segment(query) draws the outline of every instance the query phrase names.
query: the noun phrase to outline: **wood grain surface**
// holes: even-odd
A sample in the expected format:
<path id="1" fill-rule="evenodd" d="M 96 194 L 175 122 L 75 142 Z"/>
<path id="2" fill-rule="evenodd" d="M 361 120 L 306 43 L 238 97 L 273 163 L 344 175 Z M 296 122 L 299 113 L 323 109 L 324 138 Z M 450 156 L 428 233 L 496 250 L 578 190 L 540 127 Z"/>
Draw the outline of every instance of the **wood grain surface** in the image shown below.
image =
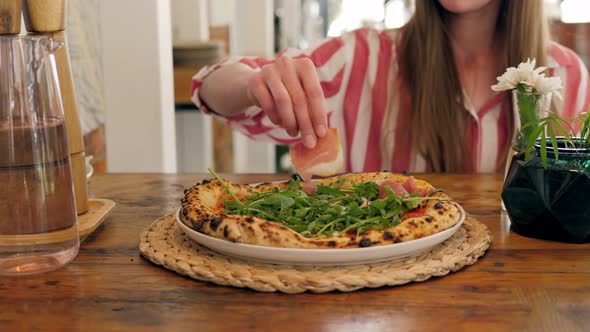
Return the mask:
<path id="1" fill-rule="evenodd" d="M 478 263 L 456 273 L 419 283 L 348 293 L 286 295 L 274 293 L 258 293 L 253 291 L 213 285 L 186 278 L 152 264 L 138 255 L 139 233 L 154 220 L 177 207 L 184 188 L 210 176 L 201 175 L 106 174 L 93 177 L 90 184 L 91 196 L 111 199 L 118 203 L 108 219 L 82 243 L 79 255 L 74 262 L 59 270 L 36 276 L 17 278 L 0 278 L 0 331 L 337 331 L 587 331 L 590 326 L 590 244 L 565 244 L 525 238 L 510 231 L 508 218 L 500 212 L 500 197 L 501 177 L 497 175 L 417 175 L 436 186 L 444 189 L 478 219 L 489 227 L 494 237 L 491 249 Z M 231 175 L 229 180 L 245 183 L 285 179 L 288 175 Z"/>

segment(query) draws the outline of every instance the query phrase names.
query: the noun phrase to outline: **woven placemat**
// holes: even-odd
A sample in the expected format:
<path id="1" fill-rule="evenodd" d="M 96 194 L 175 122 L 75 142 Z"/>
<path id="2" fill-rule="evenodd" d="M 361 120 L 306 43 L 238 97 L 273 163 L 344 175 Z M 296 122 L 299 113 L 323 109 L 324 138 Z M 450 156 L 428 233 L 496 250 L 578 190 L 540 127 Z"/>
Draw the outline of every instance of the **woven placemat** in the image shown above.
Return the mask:
<path id="1" fill-rule="evenodd" d="M 399 285 L 411 282 L 423 281 L 433 276 L 443 276 L 452 271 L 456 271 L 467 265 L 473 264 L 489 247 L 492 237 L 487 227 L 472 217 L 467 217 L 461 228 L 450 238 L 426 253 L 393 261 L 362 265 L 314 267 L 310 266 L 288 266 L 253 262 L 227 256 L 220 254 L 198 244 L 186 236 L 176 222 L 174 214 L 169 214 L 153 222 L 140 236 L 140 253 L 154 263 L 181 274 L 198 280 L 237 287 L 245 287 L 264 292 L 301 293 L 307 291 L 319 293 L 337 290 L 347 292 L 367 287 L 372 288 Z"/>

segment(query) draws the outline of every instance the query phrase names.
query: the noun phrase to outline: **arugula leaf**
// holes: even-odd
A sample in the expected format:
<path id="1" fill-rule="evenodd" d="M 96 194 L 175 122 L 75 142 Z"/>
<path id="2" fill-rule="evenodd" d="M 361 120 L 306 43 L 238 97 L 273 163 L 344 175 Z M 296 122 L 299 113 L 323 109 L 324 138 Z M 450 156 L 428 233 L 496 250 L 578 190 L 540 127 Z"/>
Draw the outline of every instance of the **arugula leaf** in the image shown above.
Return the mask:
<path id="1" fill-rule="evenodd" d="M 231 195 L 234 200 L 235 204 L 238 204 L 239 206 L 240 202 L 238 198 L 237 198 L 227 183 L 220 177 L 210 168 L 208 168 L 208 171 L 223 185 L 226 190 L 227 193 Z"/>

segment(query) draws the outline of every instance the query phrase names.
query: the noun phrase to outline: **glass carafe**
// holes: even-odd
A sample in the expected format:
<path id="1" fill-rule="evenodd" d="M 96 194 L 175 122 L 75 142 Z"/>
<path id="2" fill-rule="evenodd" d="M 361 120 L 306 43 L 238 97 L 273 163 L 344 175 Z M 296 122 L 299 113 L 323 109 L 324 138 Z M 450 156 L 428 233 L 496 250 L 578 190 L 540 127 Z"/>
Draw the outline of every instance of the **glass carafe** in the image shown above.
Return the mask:
<path id="1" fill-rule="evenodd" d="M 37 273 L 57 269 L 70 261 L 78 254 L 79 242 L 77 218 L 71 171 L 69 152 L 56 68 L 53 53 L 61 45 L 49 37 L 39 35 L 22 36 L 0 36 L 0 275 L 20 275 Z"/>

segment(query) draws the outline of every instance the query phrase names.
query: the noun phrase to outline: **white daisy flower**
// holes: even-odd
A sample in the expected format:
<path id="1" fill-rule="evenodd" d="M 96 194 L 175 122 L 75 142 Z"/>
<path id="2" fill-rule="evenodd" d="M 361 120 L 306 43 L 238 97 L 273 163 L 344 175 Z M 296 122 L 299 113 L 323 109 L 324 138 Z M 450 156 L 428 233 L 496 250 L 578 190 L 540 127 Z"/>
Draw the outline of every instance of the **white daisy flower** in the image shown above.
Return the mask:
<path id="1" fill-rule="evenodd" d="M 561 99 L 561 95 L 559 91 L 562 89 L 562 83 L 560 77 L 545 77 L 545 75 L 539 75 L 533 78 L 532 86 L 535 92 L 541 95 L 549 93 L 554 93 L 552 94 Z"/>
<path id="2" fill-rule="evenodd" d="M 546 70 L 546 67 L 541 67 L 535 68 L 536 63 L 536 59 L 527 59 L 527 61 L 520 64 L 516 67 L 509 67 L 503 75 L 497 78 L 498 82 L 490 88 L 495 91 L 503 91 L 516 89 L 519 84 L 525 85 L 531 93 L 540 94 L 552 93 L 559 98 L 561 98 L 559 91 L 562 87 L 560 77 L 547 77 L 542 72 Z"/>
<path id="3" fill-rule="evenodd" d="M 509 67 L 506 71 L 501 77 L 497 77 L 498 83 L 491 86 L 492 90 L 497 91 L 503 91 L 508 90 L 515 89 L 520 80 L 520 76 L 519 73 L 515 67 Z"/>

